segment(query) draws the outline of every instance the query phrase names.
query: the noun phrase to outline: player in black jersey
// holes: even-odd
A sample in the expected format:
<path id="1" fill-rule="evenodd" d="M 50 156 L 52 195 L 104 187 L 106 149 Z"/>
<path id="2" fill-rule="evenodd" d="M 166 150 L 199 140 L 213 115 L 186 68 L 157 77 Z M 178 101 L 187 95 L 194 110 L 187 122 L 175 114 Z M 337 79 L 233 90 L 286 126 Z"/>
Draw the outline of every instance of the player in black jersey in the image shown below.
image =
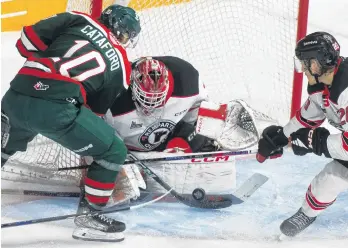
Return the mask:
<path id="1" fill-rule="evenodd" d="M 114 130 L 97 115 L 104 115 L 121 92 L 128 90 L 131 68 L 126 54 L 125 47 L 136 43 L 137 38 L 141 30 L 139 17 L 133 9 L 117 5 L 111 5 L 103 11 L 99 19 L 95 20 L 91 16 L 76 12 L 69 12 L 57 14 L 33 25 L 24 27 L 21 36 L 16 45 L 20 54 L 27 59 L 23 66 L 12 81 L 9 89 L 2 100 L 2 167 L 10 155 L 18 151 L 25 151 L 28 143 L 38 134 L 44 135 L 80 155 L 93 157 L 93 161 L 88 170 L 78 213 L 84 212 L 95 211 L 105 206 L 114 187 L 115 178 L 126 157 L 127 150 L 122 140 L 114 135 Z M 89 240 L 118 241 L 123 240 L 124 236 L 125 224 L 99 214 L 88 216 L 82 216 L 75 219 L 76 228 L 73 234 L 74 238 Z"/>
<path id="2" fill-rule="evenodd" d="M 271 126 L 265 129 L 259 142 L 258 161 L 263 162 L 268 157 L 280 157 L 283 147 L 287 145 L 290 138 L 292 149 L 295 155 L 303 156 L 308 153 L 312 153 L 332 159 L 318 175 L 314 178 L 309 186 L 302 206 L 296 213 L 281 224 L 280 229 L 286 236 L 295 236 L 314 222 L 317 216 L 333 203 L 340 192 L 348 189 L 348 89 L 348 60 L 340 55 L 340 46 L 336 40 L 331 34 L 324 32 L 316 32 L 306 36 L 298 42 L 295 51 L 295 61 L 296 69 L 300 72 L 304 72 L 308 80 L 308 91 L 309 97 L 305 103 L 285 127 Z M 318 127 L 326 120 L 340 131 L 338 134 L 331 134 L 325 127 Z"/>

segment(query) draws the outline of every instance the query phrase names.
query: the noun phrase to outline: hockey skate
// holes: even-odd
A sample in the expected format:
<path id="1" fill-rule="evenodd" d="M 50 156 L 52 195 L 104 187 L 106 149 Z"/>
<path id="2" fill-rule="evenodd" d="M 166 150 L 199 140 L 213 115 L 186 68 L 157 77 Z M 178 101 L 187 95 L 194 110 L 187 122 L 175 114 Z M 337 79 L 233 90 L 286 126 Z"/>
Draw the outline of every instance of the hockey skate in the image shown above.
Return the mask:
<path id="1" fill-rule="evenodd" d="M 280 229 L 283 234 L 290 237 L 294 237 L 305 229 L 310 225 L 316 220 L 316 217 L 309 217 L 303 213 L 302 208 L 300 208 L 294 215 L 287 219 L 280 225 Z"/>
<path id="2" fill-rule="evenodd" d="M 74 220 L 76 227 L 72 235 L 73 238 L 78 239 L 89 241 L 119 242 L 124 240 L 124 236 L 123 232 L 126 228 L 125 223 L 117 221 L 102 214 L 94 213 L 90 215 L 78 216 Z M 96 211 L 83 197 L 80 201 L 78 209 L 77 214 L 85 213 L 94 212 Z"/>

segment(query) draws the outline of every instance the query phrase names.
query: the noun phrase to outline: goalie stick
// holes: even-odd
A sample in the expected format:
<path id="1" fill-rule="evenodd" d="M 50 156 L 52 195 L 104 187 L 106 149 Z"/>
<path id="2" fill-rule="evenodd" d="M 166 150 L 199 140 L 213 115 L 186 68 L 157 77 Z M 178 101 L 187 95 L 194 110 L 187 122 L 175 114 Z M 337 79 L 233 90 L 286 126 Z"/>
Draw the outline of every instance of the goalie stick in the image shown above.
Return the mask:
<path id="1" fill-rule="evenodd" d="M 228 156 L 241 156 L 256 155 L 257 151 L 258 150 L 243 150 L 241 151 L 224 151 L 205 153 L 199 153 L 188 155 L 175 156 L 161 157 L 146 159 L 141 159 L 137 161 L 144 163 L 153 162 L 163 162 L 184 160 L 191 159 L 207 158 L 211 157 Z M 79 169 L 85 169 L 89 167 L 89 165 L 81 165 L 81 166 L 58 168 L 58 171 L 72 170 Z M 124 164 L 130 164 L 134 163 L 134 161 L 125 161 Z"/>
<path id="2" fill-rule="evenodd" d="M 35 224 L 39 223 L 57 221 L 71 218 L 75 218 L 77 216 L 88 215 L 92 215 L 96 213 L 103 214 L 115 213 L 116 212 L 131 210 L 143 207 L 149 205 L 153 203 L 161 200 L 167 196 L 173 190 L 171 189 L 159 197 L 150 201 L 146 201 L 145 203 L 134 202 L 130 205 L 122 207 L 119 207 L 115 209 L 110 208 L 105 210 L 92 212 L 93 213 L 87 213 L 66 215 L 37 219 L 7 223 L 1 225 L 1 228 L 4 228 L 20 226 Z M 233 204 L 241 204 L 246 200 L 260 187 L 268 180 L 268 177 L 258 173 L 255 173 L 247 180 L 235 191 L 235 195 L 231 194 L 232 198 Z M 140 198 L 140 200 L 145 201 L 149 196 L 145 196 L 144 198 Z M 77 192 L 75 192 L 73 196 L 76 196 Z M 16 192 L 21 192 L 20 190 Z"/>
<path id="3" fill-rule="evenodd" d="M 231 194 L 232 196 L 233 205 L 241 204 L 245 201 L 259 188 L 268 181 L 268 177 L 258 173 L 255 173 L 242 184 L 236 191 Z M 28 195 L 36 196 L 59 197 L 68 197 L 77 198 L 80 196 L 80 192 L 60 192 L 46 191 L 26 190 L 22 190 L 2 189 L 1 192 L 3 194 Z M 161 197 L 159 201 L 162 202 L 175 202 L 177 198 L 168 196 L 162 198 L 163 193 L 156 193 L 145 191 L 141 191 L 141 195 L 136 200 L 131 203 L 134 204 L 142 204 L 142 202 L 146 202 L 150 200 L 156 199 Z M 189 194 L 183 194 L 184 197 L 189 197 Z M 220 198 L 220 195 L 216 195 L 217 198 Z M 223 197 L 228 197 L 227 195 L 223 195 Z"/>

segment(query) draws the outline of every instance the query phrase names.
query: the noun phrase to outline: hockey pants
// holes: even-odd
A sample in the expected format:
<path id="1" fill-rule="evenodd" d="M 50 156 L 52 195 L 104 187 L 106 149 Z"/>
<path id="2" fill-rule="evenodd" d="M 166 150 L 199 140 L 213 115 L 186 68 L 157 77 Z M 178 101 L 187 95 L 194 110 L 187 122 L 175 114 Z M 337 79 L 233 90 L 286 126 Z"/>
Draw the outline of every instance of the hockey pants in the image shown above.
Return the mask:
<path id="1" fill-rule="evenodd" d="M 10 132 L 10 136 L 7 145 L 3 150 L 6 154 L 11 155 L 18 151 L 25 151 L 28 143 L 38 134 L 41 134 L 82 156 L 89 156 L 93 157 L 94 161 L 88 169 L 85 185 L 86 198 L 91 203 L 102 206 L 106 204 L 112 192 L 117 174 L 126 158 L 127 150 L 122 140 L 114 135 L 114 130 L 99 117 L 89 109 L 83 106 L 77 107 L 73 104 L 65 101 L 55 102 L 23 95 L 16 92 L 10 89 L 5 95 L 2 100 L 2 110 L 9 118 L 11 127 Z"/>
<path id="2" fill-rule="evenodd" d="M 313 179 L 307 191 L 302 207 L 303 210 L 306 215 L 312 217 L 319 215 L 323 211 L 329 206 L 333 204 L 337 197 L 339 193 L 343 191 L 348 189 L 348 168 L 344 166 L 336 160 L 333 160 L 325 166 L 323 170 Z"/>

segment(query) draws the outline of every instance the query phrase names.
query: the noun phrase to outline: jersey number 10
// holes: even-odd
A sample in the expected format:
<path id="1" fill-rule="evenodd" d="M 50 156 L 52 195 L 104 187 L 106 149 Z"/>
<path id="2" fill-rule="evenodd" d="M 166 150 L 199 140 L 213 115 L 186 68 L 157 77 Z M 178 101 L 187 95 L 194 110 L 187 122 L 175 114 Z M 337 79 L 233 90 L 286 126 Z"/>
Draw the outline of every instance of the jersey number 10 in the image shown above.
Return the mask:
<path id="1" fill-rule="evenodd" d="M 99 52 L 95 51 L 91 51 L 87 53 L 75 58 L 61 64 L 60 69 L 60 74 L 74 79 L 78 81 L 83 81 L 91 77 L 99 74 L 105 72 L 106 64 L 102 56 Z M 72 77 L 69 72 L 71 69 L 84 64 L 91 61 L 94 60 L 97 64 L 97 66 L 93 68 L 85 70 L 85 71 L 77 75 Z M 76 40 L 74 45 L 65 53 L 64 58 L 69 58 L 80 49 L 89 44 L 89 41 L 83 40 Z"/>

